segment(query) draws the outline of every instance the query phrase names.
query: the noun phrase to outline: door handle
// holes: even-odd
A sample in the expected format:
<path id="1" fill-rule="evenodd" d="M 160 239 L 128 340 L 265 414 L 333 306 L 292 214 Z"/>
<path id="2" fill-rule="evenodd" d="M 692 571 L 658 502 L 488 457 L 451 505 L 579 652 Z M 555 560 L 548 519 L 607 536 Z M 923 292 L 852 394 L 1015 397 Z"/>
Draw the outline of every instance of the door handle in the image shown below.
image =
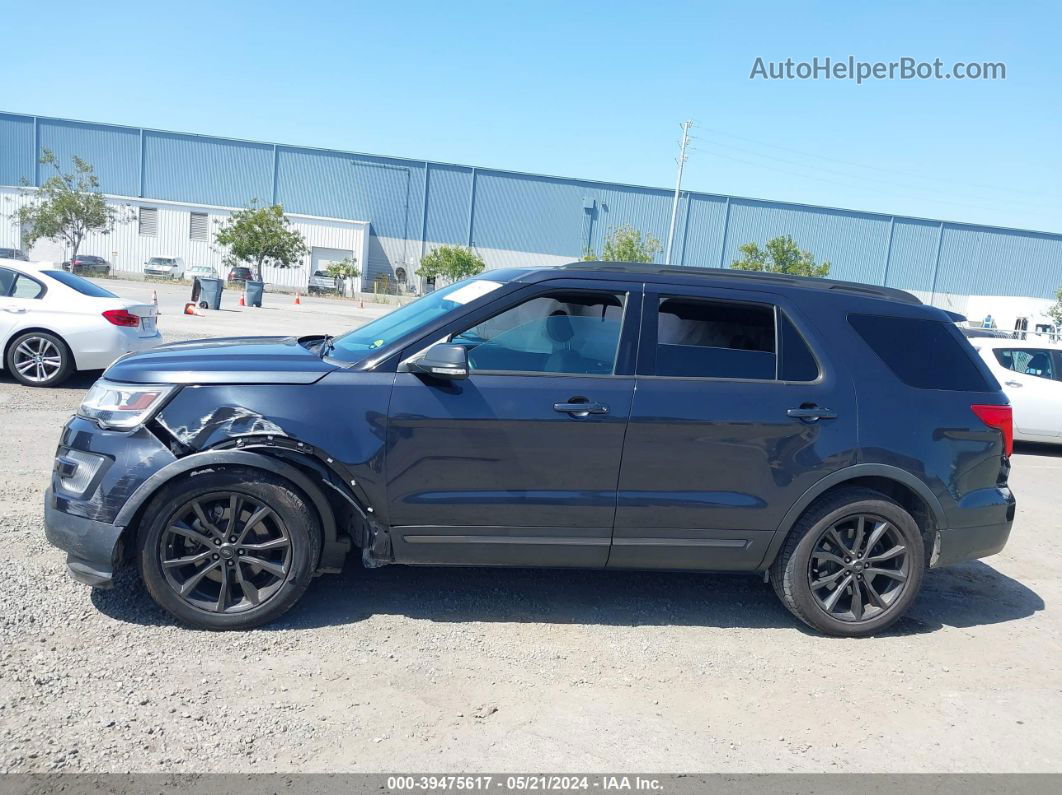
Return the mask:
<path id="1" fill-rule="evenodd" d="M 1009 380 L 1005 382 L 1005 385 L 1013 387 L 1022 387 L 1023 385 L 1022 383 L 1010 380 Z"/>
<path id="2" fill-rule="evenodd" d="M 5 311 L 9 313 L 16 314 L 26 313 L 27 309 L 23 307 L 4 307 Z"/>
<path id="3" fill-rule="evenodd" d="M 592 414 L 599 415 L 608 414 L 610 408 L 606 405 L 586 400 L 574 399 L 568 402 L 558 402 L 553 405 L 554 410 L 558 412 L 584 416 Z"/>
<path id="4" fill-rule="evenodd" d="M 813 421 L 821 419 L 832 419 L 837 417 L 837 412 L 829 409 L 812 406 L 803 406 L 799 408 L 793 408 L 786 410 L 789 417 Z"/>

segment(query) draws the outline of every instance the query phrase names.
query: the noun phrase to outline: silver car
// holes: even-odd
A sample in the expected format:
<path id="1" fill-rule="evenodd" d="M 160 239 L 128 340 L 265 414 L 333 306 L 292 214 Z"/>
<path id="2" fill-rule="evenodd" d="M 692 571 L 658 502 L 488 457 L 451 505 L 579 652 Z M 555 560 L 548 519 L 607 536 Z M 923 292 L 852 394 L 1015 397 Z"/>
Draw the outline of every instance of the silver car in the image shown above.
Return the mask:
<path id="1" fill-rule="evenodd" d="M 178 257 L 151 257 L 145 264 L 144 269 L 144 273 L 149 276 L 153 276 L 164 277 L 174 279 L 182 279 L 185 274 L 185 264 L 182 258 Z"/>

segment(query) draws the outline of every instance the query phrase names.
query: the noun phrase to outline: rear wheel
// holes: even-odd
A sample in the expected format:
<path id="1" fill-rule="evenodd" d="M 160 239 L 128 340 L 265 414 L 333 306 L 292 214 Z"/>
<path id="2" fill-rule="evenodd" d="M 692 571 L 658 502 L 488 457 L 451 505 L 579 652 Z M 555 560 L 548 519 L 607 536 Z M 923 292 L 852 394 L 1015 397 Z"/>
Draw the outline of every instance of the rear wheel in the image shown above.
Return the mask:
<path id="1" fill-rule="evenodd" d="M 813 504 L 792 530 L 770 571 L 775 591 L 786 607 L 805 623 L 826 634 L 851 637 L 875 634 L 901 617 L 917 596 L 924 575 L 925 555 L 923 542 L 917 523 L 903 507 L 884 495 L 868 489 L 843 489 Z"/>
<path id="2" fill-rule="evenodd" d="M 142 577 L 151 596 L 161 607 L 186 624 L 210 630 L 246 629 L 272 621 L 288 610 L 303 594 L 318 564 L 321 543 L 319 524 L 305 497 L 290 482 L 262 470 L 235 468 L 199 474 L 164 487 L 147 508 L 138 541 L 138 558 Z"/>
<path id="3" fill-rule="evenodd" d="M 5 359 L 6 368 L 15 379 L 28 386 L 46 387 L 57 386 L 68 378 L 75 370 L 73 356 L 69 348 L 61 338 L 48 332 L 32 331 L 16 337 L 9 346 Z"/>

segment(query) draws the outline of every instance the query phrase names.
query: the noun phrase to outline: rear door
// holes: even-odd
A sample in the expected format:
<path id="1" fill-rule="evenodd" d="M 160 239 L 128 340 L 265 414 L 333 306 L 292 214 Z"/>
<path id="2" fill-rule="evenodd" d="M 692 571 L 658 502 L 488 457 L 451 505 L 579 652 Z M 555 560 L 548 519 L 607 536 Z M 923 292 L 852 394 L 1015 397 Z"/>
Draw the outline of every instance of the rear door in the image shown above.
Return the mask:
<path id="1" fill-rule="evenodd" d="M 786 511 L 816 480 L 852 461 L 856 432 L 854 388 L 849 376 L 828 356 L 823 339 L 788 300 L 773 294 L 741 290 L 646 285 L 636 390 L 624 446 L 610 567 L 697 569 L 749 569 L 758 565 Z"/>

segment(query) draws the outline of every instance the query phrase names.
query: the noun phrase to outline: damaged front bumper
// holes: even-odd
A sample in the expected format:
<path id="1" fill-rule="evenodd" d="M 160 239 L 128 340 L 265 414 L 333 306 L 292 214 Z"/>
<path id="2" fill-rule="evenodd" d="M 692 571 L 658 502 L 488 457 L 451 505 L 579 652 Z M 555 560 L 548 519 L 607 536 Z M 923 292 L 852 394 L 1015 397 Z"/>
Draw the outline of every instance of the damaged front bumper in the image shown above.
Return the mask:
<path id="1" fill-rule="evenodd" d="M 56 453 L 51 484 L 45 495 L 44 515 L 46 536 L 50 543 L 67 552 L 69 573 L 78 581 L 97 587 L 105 587 L 111 584 L 115 570 L 123 558 L 122 539 L 125 525 L 114 523 L 119 512 L 139 486 L 160 469 L 175 460 L 174 454 L 151 432 L 142 427 L 132 431 L 113 431 L 101 429 L 95 422 L 75 416 L 64 427 Z"/>
<path id="2" fill-rule="evenodd" d="M 109 587 L 113 582 L 113 576 L 121 558 L 121 538 L 124 528 L 110 523 L 93 520 L 63 512 L 56 507 L 56 498 L 51 487 L 45 493 L 44 513 L 46 537 L 51 544 L 67 552 L 67 565 L 71 575 L 75 580 L 94 587 Z"/>

